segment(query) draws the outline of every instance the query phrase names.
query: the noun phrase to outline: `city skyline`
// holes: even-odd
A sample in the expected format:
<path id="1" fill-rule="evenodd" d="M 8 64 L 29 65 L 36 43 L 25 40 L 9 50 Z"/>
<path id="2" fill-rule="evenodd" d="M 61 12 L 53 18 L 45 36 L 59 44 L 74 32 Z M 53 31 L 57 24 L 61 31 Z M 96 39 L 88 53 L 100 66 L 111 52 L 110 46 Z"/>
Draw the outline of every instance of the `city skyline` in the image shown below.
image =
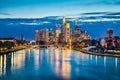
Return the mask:
<path id="1" fill-rule="evenodd" d="M 77 14 L 91 12 L 116 12 L 120 11 L 119 6 L 120 8 L 120 1 L 118 0 L 110 1 L 112 0 L 96 0 L 92 1 L 92 0 L 87 1 L 77 0 L 78 1 L 72 0 L 55 0 L 57 1 L 49 0 L 24 0 L 26 1 L 22 0 L 11 0 L 13 1 L 5 0 L 1 0 L 0 7 L 0 18 L 38 18 L 48 16 L 59 16 Z M 100 8 L 97 7 L 99 6 Z M 112 6 L 112 10 L 111 8 Z"/>

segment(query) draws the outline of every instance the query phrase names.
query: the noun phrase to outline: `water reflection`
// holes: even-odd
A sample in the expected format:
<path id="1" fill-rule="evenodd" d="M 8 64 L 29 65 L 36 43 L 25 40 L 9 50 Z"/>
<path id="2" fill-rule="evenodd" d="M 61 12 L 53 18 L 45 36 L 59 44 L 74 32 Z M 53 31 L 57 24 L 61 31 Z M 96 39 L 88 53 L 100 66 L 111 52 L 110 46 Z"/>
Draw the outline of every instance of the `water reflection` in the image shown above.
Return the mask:
<path id="1" fill-rule="evenodd" d="M 115 58 L 115 68 L 116 72 L 117 72 L 118 60 L 118 58 Z"/>
<path id="2" fill-rule="evenodd" d="M 106 69 L 106 56 L 104 56 L 104 66 Z"/>
<path id="3" fill-rule="evenodd" d="M 53 59 L 57 61 L 54 61 L 54 64 L 55 68 L 54 66 L 56 74 L 61 77 L 65 78 L 69 78 L 70 76 L 70 68 L 71 70 L 69 60 L 70 60 L 69 55 L 71 52 L 71 50 L 64 50 L 58 51 L 60 50 L 54 50 L 54 51 L 53 55 L 55 59 Z"/>
<path id="4" fill-rule="evenodd" d="M 120 62 L 119 58 L 118 58 L 103 56 L 90 55 L 79 52 L 78 51 L 68 50 L 54 49 L 42 49 L 41 50 L 33 49 L 23 50 L 12 53 L 7 54 L 3 55 L 0 56 L 0 77 L 3 79 L 10 79 L 14 80 L 20 76 L 22 78 L 26 80 L 28 79 L 28 75 L 30 79 L 41 79 L 41 78 L 45 79 L 48 77 L 50 77 L 58 79 L 93 79 L 98 79 L 98 78 L 102 80 L 111 79 L 113 80 L 120 79 L 120 73 L 119 75 L 120 69 Z"/>

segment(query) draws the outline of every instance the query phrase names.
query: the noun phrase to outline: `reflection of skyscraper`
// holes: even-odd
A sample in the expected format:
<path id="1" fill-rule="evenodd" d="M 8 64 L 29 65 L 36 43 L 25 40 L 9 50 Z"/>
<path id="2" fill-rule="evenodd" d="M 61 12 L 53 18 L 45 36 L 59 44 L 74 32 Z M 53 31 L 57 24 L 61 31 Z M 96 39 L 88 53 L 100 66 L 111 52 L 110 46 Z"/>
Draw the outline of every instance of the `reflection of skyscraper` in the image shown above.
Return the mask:
<path id="1" fill-rule="evenodd" d="M 39 31 L 37 30 L 35 30 L 35 35 L 34 33 L 35 39 L 35 41 L 39 41 Z"/>

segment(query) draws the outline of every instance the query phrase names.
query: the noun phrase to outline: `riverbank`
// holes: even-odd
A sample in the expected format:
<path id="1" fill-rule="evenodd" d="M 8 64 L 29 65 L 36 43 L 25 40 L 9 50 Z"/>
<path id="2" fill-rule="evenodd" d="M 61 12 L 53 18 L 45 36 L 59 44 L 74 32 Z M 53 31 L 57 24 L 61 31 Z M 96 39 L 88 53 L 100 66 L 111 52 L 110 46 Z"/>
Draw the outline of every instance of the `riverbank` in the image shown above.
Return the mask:
<path id="1" fill-rule="evenodd" d="M 26 49 L 26 47 L 21 46 L 19 47 L 15 47 L 15 48 L 2 51 L 0 51 L 0 55 L 9 53 L 14 52 L 21 50 Z"/>
<path id="2" fill-rule="evenodd" d="M 82 52 L 86 54 L 88 54 L 100 56 L 106 56 L 115 57 L 119 57 L 120 59 L 120 53 L 105 53 L 95 52 L 91 52 L 84 49 L 76 48 L 71 48 L 74 50 Z"/>

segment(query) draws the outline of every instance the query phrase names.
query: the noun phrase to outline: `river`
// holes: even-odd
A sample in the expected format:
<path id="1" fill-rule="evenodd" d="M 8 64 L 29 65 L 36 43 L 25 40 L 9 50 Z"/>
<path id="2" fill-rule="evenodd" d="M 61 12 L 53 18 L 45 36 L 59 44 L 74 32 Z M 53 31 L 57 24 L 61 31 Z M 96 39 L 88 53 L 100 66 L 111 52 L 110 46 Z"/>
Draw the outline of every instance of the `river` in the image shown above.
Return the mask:
<path id="1" fill-rule="evenodd" d="M 12 53 L 1 55 L 0 56 L 0 80 L 54 80 L 69 80 L 67 79 L 74 80 L 114 80 L 120 80 L 120 58 L 111 57 L 101 56 L 91 55 L 87 54 L 72 50 L 64 50 L 52 48 L 50 49 L 39 49 L 41 50 L 35 49 L 28 49 L 22 50 Z"/>

